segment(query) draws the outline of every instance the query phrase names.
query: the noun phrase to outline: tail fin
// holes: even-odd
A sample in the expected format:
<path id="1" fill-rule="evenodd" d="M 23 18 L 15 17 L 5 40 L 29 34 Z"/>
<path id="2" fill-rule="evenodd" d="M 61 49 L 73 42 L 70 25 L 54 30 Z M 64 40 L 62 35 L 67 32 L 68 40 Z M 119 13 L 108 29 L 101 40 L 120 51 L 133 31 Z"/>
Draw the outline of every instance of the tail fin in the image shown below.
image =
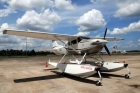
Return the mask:
<path id="1" fill-rule="evenodd" d="M 57 41 L 53 40 L 52 39 L 52 44 L 53 48 L 59 46 L 61 45 L 58 45 Z"/>

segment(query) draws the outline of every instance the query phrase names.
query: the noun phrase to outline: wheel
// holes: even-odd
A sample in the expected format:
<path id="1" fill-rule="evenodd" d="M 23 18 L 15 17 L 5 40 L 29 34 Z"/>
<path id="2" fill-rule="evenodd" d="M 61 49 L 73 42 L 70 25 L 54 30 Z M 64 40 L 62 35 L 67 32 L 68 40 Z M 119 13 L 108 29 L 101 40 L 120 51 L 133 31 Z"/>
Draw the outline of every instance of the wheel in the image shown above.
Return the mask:
<path id="1" fill-rule="evenodd" d="M 96 82 L 96 86 L 101 86 L 101 82 L 97 81 Z"/>
<path id="2" fill-rule="evenodd" d="M 126 79 L 129 79 L 129 75 L 127 73 L 125 76 Z"/>

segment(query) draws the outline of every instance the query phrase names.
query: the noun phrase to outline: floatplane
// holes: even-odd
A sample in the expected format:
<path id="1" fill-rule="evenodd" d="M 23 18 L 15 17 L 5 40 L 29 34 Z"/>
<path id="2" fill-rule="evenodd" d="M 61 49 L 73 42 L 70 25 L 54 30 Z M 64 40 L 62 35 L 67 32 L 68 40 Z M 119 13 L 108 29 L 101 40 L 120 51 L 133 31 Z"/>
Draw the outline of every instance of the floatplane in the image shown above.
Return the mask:
<path id="1" fill-rule="evenodd" d="M 48 64 L 52 65 L 57 68 L 58 68 L 64 73 L 80 77 L 85 78 L 83 77 L 88 77 L 95 74 L 96 73 L 98 73 L 99 77 L 99 79 L 96 83 L 97 86 L 100 86 L 102 83 L 102 79 L 101 72 L 112 72 L 117 71 L 122 69 L 127 68 L 128 72 L 125 76 L 126 79 L 128 79 L 131 73 L 128 67 L 128 64 L 120 62 L 115 62 L 117 61 L 111 62 L 105 62 L 99 53 L 104 47 L 106 51 L 110 56 L 110 54 L 109 50 L 106 45 L 109 41 L 113 41 L 124 40 L 124 38 L 118 38 L 110 37 L 106 37 L 107 29 L 107 27 L 104 34 L 104 37 L 89 37 L 72 35 L 58 34 L 41 32 L 31 31 L 12 30 L 8 30 L 8 29 L 3 31 L 3 34 L 6 34 L 20 36 L 28 37 L 42 39 L 52 40 L 53 49 L 49 51 L 53 51 L 53 52 L 58 55 L 62 55 L 63 53 L 63 57 L 62 57 L 59 62 L 54 62 L 49 59 Z M 97 61 L 89 62 L 85 59 L 92 54 L 97 54 L 97 52 L 100 59 L 100 61 Z M 68 54 L 74 57 L 74 61 L 73 59 L 72 61 L 70 56 L 68 60 L 67 60 L 68 62 L 65 61 L 65 62 L 62 61 L 67 54 L 68 56 Z M 80 60 L 73 55 L 78 54 L 82 55 L 84 56 Z M 58 44 L 57 41 L 59 41 L 63 43 L 64 44 L 63 46 Z M 97 59 L 96 57 L 95 59 Z"/>

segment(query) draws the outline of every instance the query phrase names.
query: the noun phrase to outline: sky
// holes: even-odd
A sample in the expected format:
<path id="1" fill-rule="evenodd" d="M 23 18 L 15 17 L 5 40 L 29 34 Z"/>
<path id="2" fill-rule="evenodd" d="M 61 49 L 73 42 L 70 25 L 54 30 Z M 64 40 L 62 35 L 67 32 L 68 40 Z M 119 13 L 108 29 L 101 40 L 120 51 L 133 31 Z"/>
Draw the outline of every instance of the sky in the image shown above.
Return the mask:
<path id="1" fill-rule="evenodd" d="M 16 36 L 7 35 L 3 35 L 2 32 L 5 29 L 26 30 L 25 31 L 29 30 L 36 31 L 53 33 L 73 35 L 78 35 L 94 37 L 103 37 L 104 35 L 105 29 L 108 28 L 108 31 L 106 37 L 116 37 L 125 38 L 125 40 L 119 41 L 113 41 L 108 43 L 107 45 L 110 51 L 114 48 L 112 47 L 117 45 L 119 51 L 120 50 L 140 50 L 140 0 L 0 0 L 0 50 L 5 49 L 12 49 L 21 50 L 21 49 L 25 50 L 26 48 L 26 39 L 27 41 L 27 49 L 30 50 L 34 49 L 35 50 L 43 50 L 52 48 L 52 42 L 49 40 L 45 40 L 29 38 Z"/>

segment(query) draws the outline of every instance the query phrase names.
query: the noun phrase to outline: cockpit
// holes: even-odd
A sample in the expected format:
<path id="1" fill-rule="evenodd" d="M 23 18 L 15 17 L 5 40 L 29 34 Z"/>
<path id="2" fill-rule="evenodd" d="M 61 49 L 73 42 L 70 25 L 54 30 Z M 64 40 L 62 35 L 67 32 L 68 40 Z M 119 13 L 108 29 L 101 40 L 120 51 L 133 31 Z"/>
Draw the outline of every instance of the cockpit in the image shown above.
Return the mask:
<path id="1" fill-rule="evenodd" d="M 79 43 L 81 40 L 86 39 L 86 40 L 91 38 L 88 37 L 80 36 L 79 37 L 73 40 L 68 42 L 68 45 L 73 45 Z"/>

